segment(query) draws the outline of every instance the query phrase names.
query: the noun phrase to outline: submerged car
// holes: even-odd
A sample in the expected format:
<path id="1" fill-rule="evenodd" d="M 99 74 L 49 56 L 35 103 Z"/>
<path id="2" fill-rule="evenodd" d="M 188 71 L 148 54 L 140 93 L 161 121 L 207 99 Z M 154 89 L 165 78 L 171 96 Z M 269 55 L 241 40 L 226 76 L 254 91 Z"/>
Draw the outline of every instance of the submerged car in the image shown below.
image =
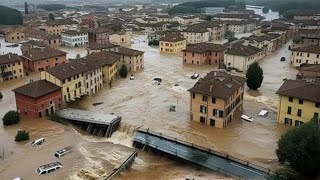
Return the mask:
<path id="1" fill-rule="evenodd" d="M 134 75 L 131 75 L 130 78 L 130 80 L 134 80 L 135 79 Z"/>
<path id="2" fill-rule="evenodd" d="M 36 140 L 31 143 L 32 146 L 39 145 L 41 145 L 45 140 L 45 138 L 41 137 L 43 138 L 40 138 Z"/>
<path id="3" fill-rule="evenodd" d="M 191 76 L 191 79 L 197 79 L 199 76 L 199 74 L 195 73 Z"/>
<path id="4" fill-rule="evenodd" d="M 286 58 L 285 57 L 281 57 L 280 61 L 286 61 Z"/>
<path id="5" fill-rule="evenodd" d="M 57 162 L 51 162 L 53 163 L 46 164 L 41 166 L 36 169 L 36 173 L 38 173 L 40 175 L 50 173 L 54 171 L 63 167 L 61 163 Z"/>

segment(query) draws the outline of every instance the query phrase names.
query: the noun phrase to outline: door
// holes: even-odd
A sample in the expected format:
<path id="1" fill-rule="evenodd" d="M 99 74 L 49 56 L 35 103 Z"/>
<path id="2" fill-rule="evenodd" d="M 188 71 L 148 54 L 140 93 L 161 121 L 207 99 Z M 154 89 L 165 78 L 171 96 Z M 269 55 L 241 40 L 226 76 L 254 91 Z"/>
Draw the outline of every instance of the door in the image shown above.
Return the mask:
<path id="1" fill-rule="evenodd" d="M 40 119 L 41 117 L 42 119 L 42 112 L 40 112 L 38 114 Z"/>
<path id="2" fill-rule="evenodd" d="M 210 119 L 210 125 L 214 127 L 215 127 L 215 120 L 214 119 Z"/>
<path id="3" fill-rule="evenodd" d="M 46 109 L 46 116 L 49 116 L 49 109 Z"/>
<path id="4" fill-rule="evenodd" d="M 205 117 L 200 117 L 200 121 L 201 123 L 205 123 Z"/>
<path id="5" fill-rule="evenodd" d="M 54 108 L 54 106 L 51 106 L 50 109 L 51 109 L 50 113 L 53 114 L 55 113 Z"/>

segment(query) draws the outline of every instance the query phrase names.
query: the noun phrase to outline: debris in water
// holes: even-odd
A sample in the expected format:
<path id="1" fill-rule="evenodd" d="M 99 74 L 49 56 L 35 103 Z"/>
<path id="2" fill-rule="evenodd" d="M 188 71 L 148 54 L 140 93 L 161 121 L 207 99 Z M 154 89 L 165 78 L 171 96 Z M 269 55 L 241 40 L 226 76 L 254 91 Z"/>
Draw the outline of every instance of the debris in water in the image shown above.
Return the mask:
<path id="1" fill-rule="evenodd" d="M 91 105 L 96 106 L 103 104 L 105 102 L 96 102 L 98 103 L 94 103 Z"/>

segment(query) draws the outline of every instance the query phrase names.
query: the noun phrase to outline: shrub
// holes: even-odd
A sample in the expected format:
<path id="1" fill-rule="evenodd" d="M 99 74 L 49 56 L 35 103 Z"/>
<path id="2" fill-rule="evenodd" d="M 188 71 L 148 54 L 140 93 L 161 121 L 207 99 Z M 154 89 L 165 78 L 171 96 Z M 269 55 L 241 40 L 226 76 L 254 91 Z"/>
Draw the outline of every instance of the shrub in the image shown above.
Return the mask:
<path id="1" fill-rule="evenodd" d="M 263 13 L 268 13 L 269 12 L 269 8 L 267 7 L 265 7 L 262 9 Z"/>
<path id="2" fill-rule="evenodd" d="M 17 124 L 20 120 L 19 113 L 16 111 L 10 110 L 12 111 L 8 111 L 4 116 L 2 119 L 3 121 L 3 125 L 10 125 Z"/>
<path id="3" fill-rule="evenodd" d="M 0 91 L 0 99 L 4 98 L 3 97 L 3 95 Z"/>
<path id="4" fill-rule="evenodd" d="M 293 169 L 289 168 L 283 168 L 276 170 L 274 174 L 272 174 L 269 178 L 268 176 L 267 180 L 298 180 L 298 176 L 296 172 Z"/>
<path id="5" fill-rule="evenodd" d="M 26 141 L 24 140 L 29 140 L 29 132 L 28 132 L 24 130 L 19 130 L 16 136 L 15 137 L 15 141 L 17 142 Z"/>
<path id="6" fill-rule="evenodd" d="M 123 64 L 121 67 L 120 72 L 119 70 L 119 74 L 122 78 L 126 78 L 128 74 L 128 71 L 126 65 Z"/>

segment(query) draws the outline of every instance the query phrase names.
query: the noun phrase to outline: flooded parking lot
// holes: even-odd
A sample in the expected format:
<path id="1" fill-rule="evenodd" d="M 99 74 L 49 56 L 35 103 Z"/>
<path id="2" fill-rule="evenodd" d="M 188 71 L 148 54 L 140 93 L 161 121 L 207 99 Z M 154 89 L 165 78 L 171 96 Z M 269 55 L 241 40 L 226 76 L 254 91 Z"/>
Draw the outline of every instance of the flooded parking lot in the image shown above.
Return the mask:
<path id="1" fill-rule="evenodd" d="M 286 131 L 287 127 L 276 123 L 276 116 L 277 96 L 275 92 L 281 86 L 283 78 L 295 78 L 296 70 L 291 67 L 288 62 L 280 62 L 281 56 L 289 57 L 287 45 L 275 53 L 263 59 L 260 63 L 264 71 L 264 82 L 258 92 L 246 91 L 244 105 L 244 114 L 252 116 L 256 119 L 251 123 L 239 119 L 232 122 L 227 129 L 217 129 L 194 122 L 189 121 L 189 94 L 187 90 L 193 86 L 196 81 L 190 78 L 193 73 L 197 72 L 202 77 L 217 67 L 209 66 L 198 66 L 182 65 L 182 54 L 160 54 L 158 48 L 148 46 L 144 36 L 134 37 L 132 48 L 145 51 L 145 67 L 143 71 L 134 73 L 135 80 L 121 79 L 114 83 L 110 90 L 107 86 L 95 95 L 87 97 L 69 106 L 98 112 L 111 113 L 122 116 L 122 123 L 119 131 L 114 133 L 111 138 L 98 138 L 87 135 L 81 131 L 68 126 L 46 120 L 26 119 L 17 125 L 8 128 L 0 127 L 0 138 L 1 144 L 5 149 L 5 158 L 0 160 L 0 172 L 6 180 L 18 176 L 34 179 L 96 179 L 110 173 L 112 169 L 132 152 L 132 140 L 135 129 L 142 127 L 203 146 L 225 152 L 263 165 L 270 168 L 277 164 L 277 159 L 275 153 L 276 143 L 280 136 Z M 205 170 L 201 170 L 190 165 L 174 161 L 164 157 L 140 152 L 131 169 L 122 173 L 117 179 L 183 179 L 187 178 L 206 179 L 229 179 L 221 175 Z M 39 74 L 33 74 L 27 78 L 0 83 L 0 91 L 4 94 L 4 98 L 0 103 L 0 112 L 1 118 L 9 109 L 15 109 L 14 95 L 11 90 L 28 82 L 32 79 L 39 79 Z M 72 144 L 76 148 L 73 153 L 60 160 L 65 167 L 51 175 L 38 176 L 34 171 L 38 166 L 55 160 L 53 153 L 57 150 Z M 32 140 L 42 136 L 47 137 L 47 142 L 36 148 L 30 146 L 31 141 L 23 144 L 14 142 L 14 137 L 19 127 L 30 131 Z M 270 110 L 267 118 L 258 118 L 258 113 L 265 108 Z M 152 80 L 156 77 L 162 78 L 162 85 L 153 85 Z M 169 112 L 170 105 L 176 105 L 176 112 Z M 95 102 L 104 102 L 100 105 L 92 106 Z M 24 164 L 30 164 L 26 168 Z M 77 54 L 78 50 L 72 53 Z"/>

